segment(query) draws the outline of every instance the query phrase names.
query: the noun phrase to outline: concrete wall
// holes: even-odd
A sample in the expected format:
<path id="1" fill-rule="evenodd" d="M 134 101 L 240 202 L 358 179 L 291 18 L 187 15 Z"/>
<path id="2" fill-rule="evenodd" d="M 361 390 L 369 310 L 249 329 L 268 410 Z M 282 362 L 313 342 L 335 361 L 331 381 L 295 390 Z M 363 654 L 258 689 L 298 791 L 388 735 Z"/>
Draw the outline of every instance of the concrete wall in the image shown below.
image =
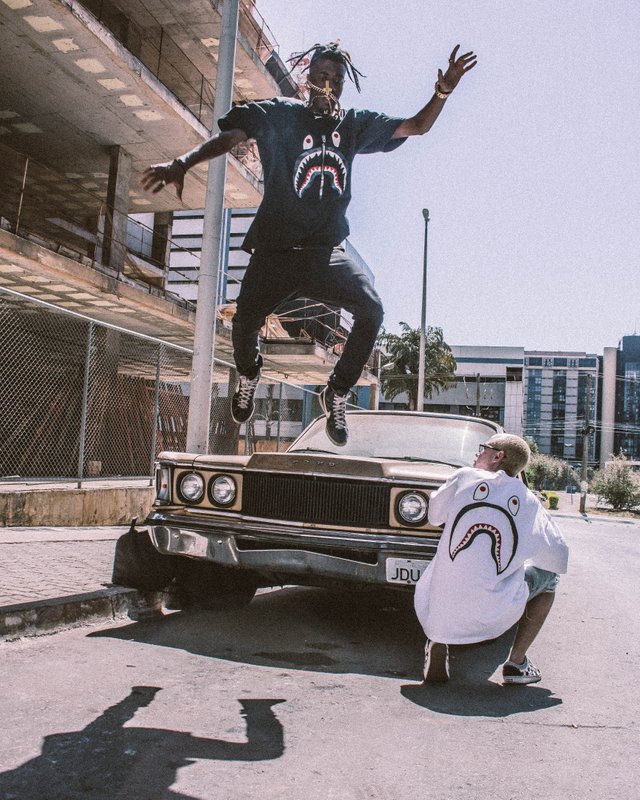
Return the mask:
<path id="1" fill-rule="evenodd" d="M 144 519 L 151 508 L 155 492 L 154 487 L 124 487 L 101 488 L 84 487 L 79 489 L 61 488 L 6 490 L 0 491 L 0 526 L 73 526 L 110 525 L 127 524 L 135 515 L 140 520 Z"/>

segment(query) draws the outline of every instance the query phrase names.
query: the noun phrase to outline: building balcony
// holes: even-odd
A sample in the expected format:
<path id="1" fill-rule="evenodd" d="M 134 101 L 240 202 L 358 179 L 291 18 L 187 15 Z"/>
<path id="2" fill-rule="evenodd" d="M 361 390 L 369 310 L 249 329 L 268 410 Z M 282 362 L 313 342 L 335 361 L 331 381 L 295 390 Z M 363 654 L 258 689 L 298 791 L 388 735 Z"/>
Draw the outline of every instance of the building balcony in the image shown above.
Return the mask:
<path id="1" fill-rule="evenodd" d="M 149 164 L 169 160 L 201 143 L 210 134 L 221 16 L 212 0 L 186 0 L 177 6 L 168 0 L 155 0 L 153 17 L 139 0 L 32 0 L 28 3 L 0 3 L 0 47 L 4 55 L 2 69 L 3 99 L 0 111 L 0 133 L 12 148 L 66 177 L 104 190 L 109 172 L 109 147 L 120 145 L 131 159 L 131 213 L 204 207 L 207 165 L 189 171 L 181 204 L 171 190 L 148 196 L 139 190 L 139 176 Z M 283 75 L 273 36 L 250 2 L 243 0 L 238 37 L 234 99 L 241 100 L 295 91 L 295 85 Z M 261 198 L 260 171 L 253 153 L 228 156 L 227 205 L 256 206 Z"/>

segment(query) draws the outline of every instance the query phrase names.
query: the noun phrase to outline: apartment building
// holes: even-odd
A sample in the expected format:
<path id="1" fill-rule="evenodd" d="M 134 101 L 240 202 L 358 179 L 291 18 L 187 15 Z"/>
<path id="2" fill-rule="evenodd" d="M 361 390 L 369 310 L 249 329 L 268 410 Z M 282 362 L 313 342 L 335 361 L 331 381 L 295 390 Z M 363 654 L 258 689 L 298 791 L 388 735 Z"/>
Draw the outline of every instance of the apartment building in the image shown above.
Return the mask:
<path id="1" fill-rule="evenodd" d="M 623 451 L 631 461 L 640 461 L 640 336 L 634 334 L 622 337 L 617 348 L 609 347 L 604 349 L 602 360 L 601 440 L 600 459 L 602 467 L 609 456 Z"/>
<path id="2" fill-rule="evenodd" d="M 540 452 L 564 459 L 576 465 L 581 465 L 586 431 L 588 445 L 587 462 L 592 467 L 603 467 L 611 455 L 623 451 L 632 462 L 640 462 L 640 335 L 634 334 L 621 337 L 618 347 L 605 347 L 602 355 L 578 351 L 542 351 L 503 347 L 451 346 L 457 364 L 455 384 L 424 400 L 424 410 L 484 417 L 500 422 L 507 431 L 524 435 L 537 443 Z M 399 395 L 392 403 L 381 397 L 380 407 L 389 409 L 409 407 L 406 396 Z"/>
<path id="3" fill-rule="evenodd" d="M 599 390 L 599 364 L 597 355 L 574 351 L 526 351 L 524 377 L 525 409 L 525 434 L 536 442 L 541 452 L 579 463 L 583 457 L 583 432 L 588 424 L 594 428 L 589 435 L 589 451 L 586 456 L 589 463 L 595 463 L 597 440 L 595 429 L 596 413 Z"/>

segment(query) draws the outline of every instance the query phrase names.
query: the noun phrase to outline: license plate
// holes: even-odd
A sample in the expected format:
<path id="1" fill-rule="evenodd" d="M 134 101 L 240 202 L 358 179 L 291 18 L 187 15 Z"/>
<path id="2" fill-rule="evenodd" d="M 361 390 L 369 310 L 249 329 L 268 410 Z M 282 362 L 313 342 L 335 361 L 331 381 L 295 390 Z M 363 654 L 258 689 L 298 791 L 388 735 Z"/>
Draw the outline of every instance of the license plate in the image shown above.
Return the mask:
<path id="1" fill-rule="evenodd" d="M 387 582 L 397 584 L 412 585 L 416 584 L 418 580 L 427 567 L 430 562 L 425 560 L 386 558 L 386 578 Z"/>

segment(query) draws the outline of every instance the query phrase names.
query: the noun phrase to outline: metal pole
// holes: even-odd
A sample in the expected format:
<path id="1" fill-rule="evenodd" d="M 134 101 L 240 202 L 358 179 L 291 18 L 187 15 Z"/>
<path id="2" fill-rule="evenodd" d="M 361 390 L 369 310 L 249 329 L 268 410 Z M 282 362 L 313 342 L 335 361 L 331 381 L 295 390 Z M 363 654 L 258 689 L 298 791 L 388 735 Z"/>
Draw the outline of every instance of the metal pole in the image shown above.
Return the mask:
<path id="1" fill-rule="evenodd" d="M 157 438 L 157 434 L 159 415 L 159 399 L 160 389 L 161 363 L 164 351 L 164 344 L 160 344 L 158 351 L 154 399 L 153 424 L 152 431 L 151 453 L 150 476 L 150 481 L 149 486 L 153 485 L 155 469 Z"/>
<path id="2" fill-rule="evenodd" d="M 218 278 L 224 213 L 224 193 L 227 159 L 225 155 L 210 161 L 208 172 L 201 257 L 198 285 L 198 299 L 195 326 L 189 413 L 187 431 L 187 451 L 206 454 L 208 447 L 211 401 L 212 372 L 215 358 L 215 334 Z M 231 106 L 239 6 L 239 0 L 225 0 L 222 9 L 222 24 L 218 62 L 216 90 L 214 104 L 212 133 L 218 132 L 217 121 Z"/>
<path id="3" fill-rule="evenodd" d="M 20 195 L 19 203 L 15 227 L 15 233 L 17 236 L 19 229 L 20 221 L 23 203 L 24 196 L 27 177 L 27 173 L 29 164 L 29 157 L 26 157 L 21 188 Z"/>
<path id="4" fill-rule="evenodd" d="M 281 431 L 282 407 L 282 402 L 283 384 L 281 381 L 279 385 L 278 410 L 276 437 L 277 443 L 276 448 L 278 453 L 280 451 Z"/>
<path id="5" fill-rule="evenodd" d="M 376 382 L 370 384 L 369 409 L 376 410 L 379 408 L 379 400 L 381 388 L 380 380 L 381 366 L 381 352 L 379 348 L 374 351 L 374 373 L 376 377 Z"/>
<path id="6" fill-rule="evenodd" d="M 84 460 L 86 437 L 86 430 L 88 415 L 88 399 L 91 359 L 91 353 L 94 329 L 94 322 L 90 321 L 88 329 L 85 358 L 85 366 L 83 384 L 83 389 L 79 448 L 78 465 L 78 481 L 77 488 L 81 488 L 82 481 L 84 473 Z"/>
<path id="7" fill-rule="evenodd" d="M 426 334 L 426 311 L 427 289 L 427 249 L 428 233 L 429 213 L 428 209 L 423 209 L 422 213 L 425 221 L 424 242 L 423 267 L 422 295 L 421 318 L 419 353 L 418 377 L 417 398 L 416 410 L 422 411 L 424 407 L 425 379 Z"/>
<path id="8" fill-rule="evenodd" d="M 585 419 L 583 431 L 583 447 L 581 477 L 581 496 L 579 509 L 580 513 L 586 513 L 586 508 L 588 485 L 587 477 L 589 442 L 589 437 L 591 432 L 590 419 L 590 415 L 591 373 L 587 373 L 587 377 L 585 391 Z"/>
<path id="9" fill-rule="evenodd" d="M 160 75 L 162 52 L 164 30 L 161 26 L 160 33 L 160 37 L 158 49 L 158 58 L 157 63 L 156 78 Z"/>

